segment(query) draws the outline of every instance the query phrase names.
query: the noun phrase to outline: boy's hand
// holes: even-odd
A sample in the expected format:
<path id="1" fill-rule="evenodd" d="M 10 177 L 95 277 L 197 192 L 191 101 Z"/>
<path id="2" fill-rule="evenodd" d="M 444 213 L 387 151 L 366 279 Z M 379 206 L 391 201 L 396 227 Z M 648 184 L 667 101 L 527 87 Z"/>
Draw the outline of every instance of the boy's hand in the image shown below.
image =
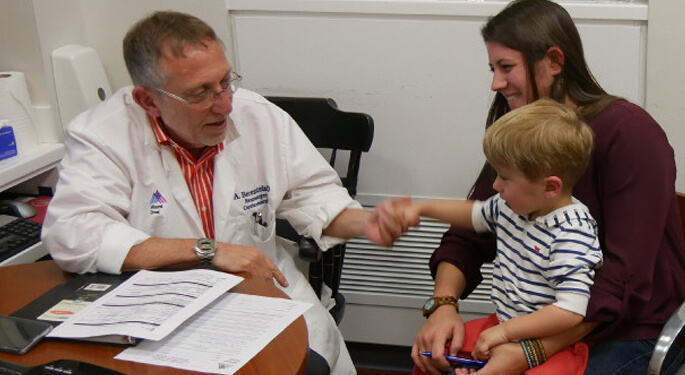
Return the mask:
<path id="1" fill-rule="evenodd" d="M 401 206 L 400 209 L 402 217 L 402 221 L 409 226 L 418 226 L 420 223 L 420 208 L 418 204 L 414 202 L 409 201 L 408 204 Z"/>
<path id="2" fill-rule="evenodd" d="M 418 221 L 406 221 L 405 210 L 412 205 L 411 199 L 406 197 L 389 199 L 380 203 L 371 213 L 363 228 L 363 234 L 372 242 L 377 245 L 384 246 L 391 246 L 397 238 L 407 231 L 409 227 L 418 225 Z"/>
<path id="3" fill-rule="evenodd" d="M 503 323 L 485 330 L 480 334 L 478 340 L 472 353 L 473 356 L 476 360 L 485 361 L 490 358 L 490 349 L 496 346 L 510 341 L 507 336 Z"/>

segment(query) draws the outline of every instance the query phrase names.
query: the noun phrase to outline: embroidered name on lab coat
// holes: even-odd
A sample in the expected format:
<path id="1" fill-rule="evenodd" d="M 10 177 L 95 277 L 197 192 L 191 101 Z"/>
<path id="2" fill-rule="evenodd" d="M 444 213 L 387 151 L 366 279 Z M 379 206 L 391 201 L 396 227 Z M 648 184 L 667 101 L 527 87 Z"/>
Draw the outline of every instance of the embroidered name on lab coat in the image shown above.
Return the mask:
<path id="1" fill-rule="evenodd" d="M 243 191 L 234 194 L 234 200 L 244 200 L 243 210 L 246 211 L 254 208 L 268 203 L 268 194 L 270 190 L 270 185 L 260 185 L 260 186 L 251 190 L 247 191 Z"/>

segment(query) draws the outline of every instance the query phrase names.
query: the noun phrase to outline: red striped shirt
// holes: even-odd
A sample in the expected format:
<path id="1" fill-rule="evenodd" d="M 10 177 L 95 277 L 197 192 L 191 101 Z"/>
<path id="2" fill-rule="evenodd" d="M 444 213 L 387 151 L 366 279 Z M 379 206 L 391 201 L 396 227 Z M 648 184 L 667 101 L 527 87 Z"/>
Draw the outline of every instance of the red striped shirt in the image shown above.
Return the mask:
<path id="1" fill-rule="evenodd" d="M 213 213 L 213 187 L 214 157 L 225 148 L 223 142 L 211 147 L 206 148 L 197 161 L 189 152 L 174 141 L 164 132 L 162 118 L 150 118 L 153 130 L 157 140 L 160 145 L 170 146 L 173 150 L 181 169 L 192 196 L 196 208 L 202 222 L 204 233 L 207 238 L 215 239 Z"/>

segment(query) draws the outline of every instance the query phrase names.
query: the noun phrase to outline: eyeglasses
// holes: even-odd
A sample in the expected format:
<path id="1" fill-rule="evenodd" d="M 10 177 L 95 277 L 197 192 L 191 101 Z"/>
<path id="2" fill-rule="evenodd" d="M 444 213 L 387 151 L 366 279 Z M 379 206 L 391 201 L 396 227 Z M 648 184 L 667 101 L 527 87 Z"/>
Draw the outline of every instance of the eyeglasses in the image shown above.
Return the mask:
<path id="1" fill-rule="evenodd" d="M 232 93 L 236 92 L 243 77 L 236 72 L 231 72 L 230 76 L 220 82 L 221 90 L 218 92 L 214 92 L 210 90 L 205 90 L 197 94 L 195 94 L 185 97 L 180 96 L 159 88 L 154 88 L 152 89 L 166 96 L 179 101 L 189 106 L 204 109 L 211 107 L 222 94 L 230 91 Z"/>

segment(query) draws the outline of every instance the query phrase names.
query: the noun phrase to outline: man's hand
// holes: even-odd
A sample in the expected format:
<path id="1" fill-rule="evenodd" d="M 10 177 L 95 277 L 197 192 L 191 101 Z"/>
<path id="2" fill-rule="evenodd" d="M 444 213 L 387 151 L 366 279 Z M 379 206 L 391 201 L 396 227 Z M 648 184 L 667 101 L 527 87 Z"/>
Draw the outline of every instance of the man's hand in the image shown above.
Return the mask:
<path id="1" fill-rule="evenodd" d="M 275 279 L 282 287 L 287 287 L 288 283 L 285 277 L 274 263 L 259 249 L 252 247 L 222 243 L 217 243 L 217 251 L 212 262 L 218 269 L 227 272 L 245 272 L 249 273 L 254 277 L 268 279 Z"/>
<path id="2" fill-rule="evenodd" d="M 438 308 L 428 319 L 419 332 L 416 337 L 412 349 L 411 356 L 415 365 L 425 372 L 435 375 L 440 375 L 446 371 L 450 371 L 450 366 L 446 359 L 442 355 L 445 351 L 445 346 L 446 342 L 451 340 L 449 354 L 456 355 L 461 348 L 464 336 L 464 325 L 459 315 L 454 307 L 450 305 L 443 305 Z M 432 359 L 420 354 L 425 351 L 433 353 Z"/>
<path id="3" fill-rule="evenodd" d="M 504 328 L 504 324 L 500 324 L 485 330 L 480 334 L 472 354 L 476 360 L 487 361 L 490 356 L 491 348 L 504 343 L 510 342 L 506 334 L 506 330 Z"/>
<path id="4" fill-rule="evenodd" d="M 405 216 L 405 211 L 411 204 L 411 199 L 406 197 L 386 200 L 377 206 L 365 223 L 363 230 L 365 236 L 372 242 L 380 246 L 391 246 L 395 240 L 408 230 L 410 226 L 415 226 L 419 224 L 418 218 L 413 220 Z"/>

